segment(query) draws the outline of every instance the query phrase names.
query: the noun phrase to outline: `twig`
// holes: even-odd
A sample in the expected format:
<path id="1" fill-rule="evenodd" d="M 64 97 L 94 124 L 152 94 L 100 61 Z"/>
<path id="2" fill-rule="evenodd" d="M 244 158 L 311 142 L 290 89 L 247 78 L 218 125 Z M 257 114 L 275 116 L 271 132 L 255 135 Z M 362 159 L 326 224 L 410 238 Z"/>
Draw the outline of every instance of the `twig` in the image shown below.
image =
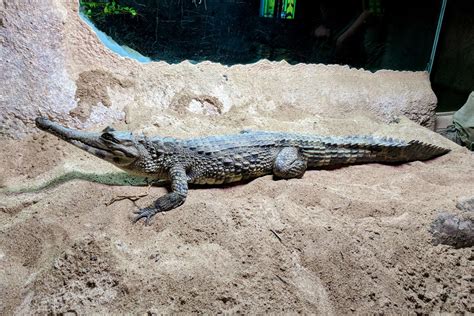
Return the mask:
<path id="1" fill-rule="evenodd" d="M 282 282 L 286 285 L 289 285 L 289 283 L 283 279 L 283 278 L 276 274 L 274 275 Z"/>
<path id="2" fill-rule="evenodd" d="M 121 195 L 114 197 L 108 202 L 107 201 L 106 206 L 109 206 L 115 202 L 127 199 L 131 201 L 135 204 L 136 201 L 144 197 L 149 195 L 150 187 L 151 189 L 151 184 L 147 187 L 147 191 L 145 193 L 137 195 L 130 195 L 132 196 L 126 195 Z"/>
<path id="3" fill-rule="evenodd" d="M 281 237 L 272 229 L 270 229 L 270 230 L 279 241 L 283 244 Z"/>

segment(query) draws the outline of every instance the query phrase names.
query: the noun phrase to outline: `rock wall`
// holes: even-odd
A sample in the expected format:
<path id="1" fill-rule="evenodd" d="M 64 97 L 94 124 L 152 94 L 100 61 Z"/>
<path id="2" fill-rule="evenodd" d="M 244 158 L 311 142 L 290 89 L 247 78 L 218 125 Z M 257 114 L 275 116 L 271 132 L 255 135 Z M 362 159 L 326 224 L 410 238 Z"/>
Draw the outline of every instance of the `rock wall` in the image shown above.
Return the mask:
<path id="1" fill-rule="evenodd" d="M 319 118 L 349 118 L 362 114 L 390 122 L 401 114 L 426 127 L 433 128 L 436 97 L 431 89 L 428 74 L 424 72 L 379 71 L 374 73 L 365 70 L 333 65 L 290 65 L 285 62 L 262 61 L 249 65 L 226 66 L 206 62 L 195 65 L 188 62 L 171 65 L 162 62 L 143 64 L 117 56 L 104 47 L 89 28 L 78 16 L 78 4 L 76 0 L 46 0 L 34 4 L 23 2 L 3 2 L 0 14 L 0 39 L 2 43 L 0 54 L 2 65 L 1 79 L 0 134 L 9 137 L 22 137 L 35 131 L 34 118 L 40 114 L 79 128 L 96 127 L 118 122 L 127 123 L 130 129 L 144 128 L 159 129 L 172 125 L 185 133 L 193 130 L 188 126 L 181 126 L 180 115 L 186 112 L 194 113 L 197 124 L 208 124 L 210 132 L 228 124 L 238 125 L 237 119 L 245 127 L 281 129 L 270 124 L 272 113 L 290 108 L 300 109 L 307 119 L 317 122 Z"/>

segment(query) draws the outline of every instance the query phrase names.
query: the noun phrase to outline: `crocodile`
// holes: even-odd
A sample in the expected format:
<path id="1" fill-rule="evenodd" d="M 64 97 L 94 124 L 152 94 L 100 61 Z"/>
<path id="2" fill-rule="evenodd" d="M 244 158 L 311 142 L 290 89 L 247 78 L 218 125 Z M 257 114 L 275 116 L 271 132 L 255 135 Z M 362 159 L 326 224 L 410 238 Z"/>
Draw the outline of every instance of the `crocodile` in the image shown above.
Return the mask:
<path id="1" fill-rule="evenodd" d="M 170 192 L 158 198 L 153 205 L 135 211 L 134 223 L 143 218 L 147 225 L 155 214 L 171 210 L 180 206 L 184 203 L 188 194 L 188 184 L 215 185 L 242 181 L 272 174 L 278 179 L 301 178 L 306 170 L 354 164 L 371 163 L 398 164 L 418 160 L 427 160 L 447 153 L 450 150 L 415 140 L 407 141 L 375 136 L 355 136 L 335 137 L 279 132 L 246 130 L 237 134 L 184 139 L 168 137 L 149 137 L 107 127 L 101 132 L 88 132 L 71 129 L 39 116 L 36 120 L 37 127 L 54 135 L 100 158 L 109 162 L 131 174 L 170 182 Z"/>

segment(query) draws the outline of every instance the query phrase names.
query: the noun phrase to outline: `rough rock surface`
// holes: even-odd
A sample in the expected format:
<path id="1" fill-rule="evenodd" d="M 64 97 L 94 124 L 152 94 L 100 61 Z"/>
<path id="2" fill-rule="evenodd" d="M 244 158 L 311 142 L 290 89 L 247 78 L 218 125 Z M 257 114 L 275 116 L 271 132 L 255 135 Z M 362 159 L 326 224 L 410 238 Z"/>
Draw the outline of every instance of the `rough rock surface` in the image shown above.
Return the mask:
<path id="1" fill-rule="evenodd" d="M 473 214 L 462 214 L 465 216 L 459 216 L 443 211 L 433 223 L 430 230 L 433 236 L 433 243 L 436 245 L 441 244 L 450 245 L 456 248 L 470 247 L 474 247 L 474 226 L 472 220 L 474 218 Z"/>
<path id="2" fill-rule="evenodd" d="M 465 197 L 460 199 L 456 205 L 457 212 L 450 212 L 442 211 L 432 224 L 430 230 L 433 236 L 433 243 L 436 245 L 441 244 L 450 245 L 456 248 L 469 247 L 474 247 L 474 197 Z"/>
<path id="3" fill-rule="evenodd" d="M 0 80 L 9 84 L 1 86 L 0 123 L 2 127 L 1 133 L 14 137 L 21 137 L 33 131 L 33 118 L 40 114 L 80 127 L 88 127 L 98 123 L 104 123 L 130 119 L 140 114 L 140 124 L 149 125 L 159 122 L 166 113 L 178 107 L 186 111 L 215 115 L 256 105 L 261 109 L 260 115 L 268 115 L 282 108 L 296 108 L 312 116 L 336 117 L 360 112 L 372 114 L 385 121 L 390 121 L 402 114 L 423 125 L 432 128 L 436 98 L 430 87 L 428 74 L 424 72 L 379 71 L 375 73 L 341 66 L 309 65 L 300 64 L 292 67 L 285 62 L 279 63 L 264 61 L 251 65 L 239 65 L 231 67 L 210 63 L 169 65 L 163 62 L 143 64 L 116 56 L 105 48 L 77 14 L 78 6 L 76 1 L 58 1 L 46 0 L 33 4 L 20 1 L 3 1 L 0 5 L 0 31 L 2 68 Z M 266 118 L 248 118 L 253 124 L 258 125 Z"/>
<path id="4" fill-rule="evenodd" d="M 453 210 L 460 198 L 474 197 L 473 154 L 403 117 L 398 123 L 384 124 L 403 109 L 416 121 L 429 122 L 434 97 L 424 73 L 380 72 L 376 74 L 334 66 L 310 65 L 293 66 L 267 62 L 229 68 L 213 64 L 183 64 L 172 66 L 161 63 L 144 65 L 118 58 L 101 47 L 75 14 L 75 4 L 68 1 L 42 2 L 31 11 L 31 5 L 4 1 L 0 26 L 3 56 L 10 54 L 1 79 L 8 79 L 8 89 L 2 86 L 1 122 L 4 134 L 23 139 L 0 138 L 0 314 L 93 313 L 237 313 L 292 312 L 334 314 L 358 313 L 398 313 L 474 312 L 472 293 L 472 247 L 460 249 L 432 244 L 429 228 L 441 209 Z M 98 182 L 131 182 L 117 169 L 44 132 L 31 134 L 34 116 L 40 113 L 86 129 L 100 129 L 111 121 L 118 128 L 182 137 L 239 131 L 244 128 L 260 128 L 332 135 L 369 134 L 419 140 L 454 149 L 451 153 L 431 161 L 392 166 L 369 164 L 331 170 L 307 172 L 303 178 L 276 182 L 268 175 L 245 184 L 220 188 L 199 188 L 192 190 L 184 206 L 156 217 L 150 227 L 130 223 L 131 210 L 147 205 L 167 190 L 153 186 L 147 196 L 145 187 L 104 185 Z M 110 203 L 115 196 L 142 195 L 137 201 L 125 199 Z"/>

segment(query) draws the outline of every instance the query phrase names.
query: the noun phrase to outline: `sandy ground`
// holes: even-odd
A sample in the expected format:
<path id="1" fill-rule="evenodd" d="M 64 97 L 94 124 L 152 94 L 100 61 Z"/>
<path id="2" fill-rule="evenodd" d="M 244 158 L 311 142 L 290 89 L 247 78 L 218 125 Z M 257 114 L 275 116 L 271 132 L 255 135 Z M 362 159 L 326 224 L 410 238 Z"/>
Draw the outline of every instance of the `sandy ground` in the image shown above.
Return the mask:
<path id="1" fill-rule="evenodd" d="M 169 313 L 173 312 L 238 313 L 291 312 L 336 314 L 350 313 L 455 312 L 474 312 L 472 277 L 473 248 L 455 249 L 445 245 L 432 246 L 429 226 L 441 211 L 456 212 L 455 204 L 461 198 L 474 196 L 474 159 L 472 154 L 429 131 L 404 120 L 399 124 L 386 126 L 376 122 L 337 124 L 341 134 L 357 131 L 420 139 L 454 149 L 451 153 L 428 162 L 414 162 L 398 166 L 375 164 L 353 166 L 334 170 L 308 171 L 302 179 L 275 182 L 270 175 L 245 184 L 223 188 L 198 188 L 191 191 L 185 204 L 178 209 L 156 216 L 151 226 L 130 223 L 131 211 L 147 205 L 167 190 L 154 186 L 147 195 L 134 202 L 127 199 L 108 204 L 111 199 L 121 195 L 146 193 L 146 187 L 114 186 L 78 179 L 57 183 L 42 189 L 34 189 L 67 171 L 76 170 L 101 176 L 120 171 L 49 135 L 38 134 L 19 141 L 0 140 L 0 171 L 3 190 L 0 194 L 0 314 L 19 314 L 72 312 L 79 313 Z M 5 191 L 28 187 L 31 192 L 9 193 Z M 312 130 L 332 131 L 319 125 Z"/>

